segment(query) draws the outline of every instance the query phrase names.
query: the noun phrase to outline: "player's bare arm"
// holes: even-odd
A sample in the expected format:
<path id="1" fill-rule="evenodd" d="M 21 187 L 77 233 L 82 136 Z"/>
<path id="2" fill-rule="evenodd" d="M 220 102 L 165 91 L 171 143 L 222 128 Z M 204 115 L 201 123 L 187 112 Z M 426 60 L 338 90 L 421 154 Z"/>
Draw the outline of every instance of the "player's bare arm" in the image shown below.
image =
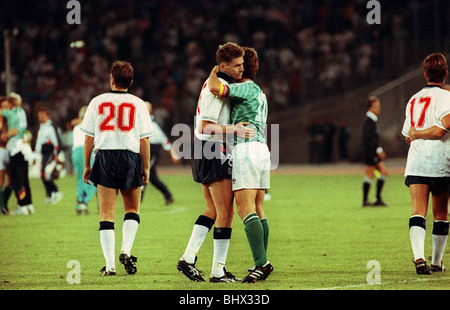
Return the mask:
<path id="1" fill-rule="evenodd" d="M 241 138 L 250 138 L 256 135 L 256 129 L 245 127 L 251 123 L 247 122 L 241 122 L 234 125 L 230 125 L 222 126 L 216 123 L 209 121 L 201 121 L 201 128 L 199 128 L 200 133 L 213 135 L 220 134 L 226 135 L 229 134 L 235 135 Z"/>
<path id="2" fill-rule="evenodd" d="M 150 149 L 149 138 L 148 137 L 140 139 L 140 154 L 142 159 L 143 165 L 143 178 L 144 184 L 147 184 L 149 180 L 150 172 Z"/>
<path id="3" fill-rule="evenodd" d="M 448 114 L 442 118 L 442 123 L 444 127 L 448 131 L 450 131 L 450 114 Z"/>
<path id="4" fill-rule="evenodd" d="M 432 127 L 422 130 L 419 131 L 414 128 L 416 127 L 411 127 L 408 134 L 411 141 L 413 141 L 417 139 L 421 139 L 436 140 L 440 139 L 446 132 L 445 130 L 436 126 L 432 126 Z"/>
<path id="5" fill-rule="evenodd" d="M 228 92 L 228 87 L 219 81 L 218 76 L 217 76 L 219 72 L 220 71 L 219 66 L 216 65 L 210 73 L 208 85 L 210 90 L 214 95 L 223 96 L 223 97 L 227 96 Z"/>
<path id="6" fill-rule="evenodd" d="M 83 179 L 85 183 L 90 184 L 89 180 L 89 176 L 91 171 L 90 160 L 91 156 L 94 146 L 94 137 L 89 136 L 85 134 L 84 154 L 84 164 Z"/>

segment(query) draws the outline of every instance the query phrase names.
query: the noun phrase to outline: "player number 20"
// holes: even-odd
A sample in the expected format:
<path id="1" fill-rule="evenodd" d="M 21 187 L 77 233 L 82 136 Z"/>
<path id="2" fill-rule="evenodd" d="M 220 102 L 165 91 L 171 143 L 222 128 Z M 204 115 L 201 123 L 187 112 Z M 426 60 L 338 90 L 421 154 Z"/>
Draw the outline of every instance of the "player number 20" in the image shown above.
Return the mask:
<path id="1" fill-rule="evenodd" d="M 106 115 L 105 119 L 104 119 L 100 125 L 100 131 L 114 131 L 116 125 L 120 131 L 129 131 L 134 128 L 135 114 L 135 106 L 130 103 L 122 103 L 117 106 L 110 102 L 105 102 L 101 104 L 100 103 L 98 111 L 100 115 Z"/>

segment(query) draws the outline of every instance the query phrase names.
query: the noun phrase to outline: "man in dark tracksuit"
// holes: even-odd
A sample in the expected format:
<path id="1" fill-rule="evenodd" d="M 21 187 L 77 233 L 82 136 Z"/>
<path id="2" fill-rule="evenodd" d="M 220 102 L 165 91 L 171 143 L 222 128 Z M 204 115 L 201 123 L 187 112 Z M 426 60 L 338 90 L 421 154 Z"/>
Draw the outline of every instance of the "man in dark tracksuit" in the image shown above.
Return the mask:
<path id="1" fill-rule="evenodd" d="M 174 201 L 172 194 L 165 183 L 161 181 L 158 175 L 157 170 L 157 165 L 159 160 L 161 147 L 166 151 L 171 152 L 171 144 L 169 140 L 159 125 L 154 119 L 152 112 L 152 106 L 150 102 L 146 101 L 146 104 L 149 111 L 150 116 L 153 122 L 154 131 L 153 135 L 149 137 L 150 143 L 150 152 L 151 156 L 150 161 L 150 180 L 151 184 L 161 192 L 164 196 L 166 205 L 171 205 Z M 143 186 L 142 189 L 141 202 L 143 199 L 146 186 Z"/>
<path id="2" fill-rule="evenodd" d="M 387 157 L 383 149 L 379 144 L 379 138 L 377 126 L 378 117 L 381 112 L 380 99 L 374 96 L 370 96 L 368 102 L 366 116 L 363 127 L 362 142 L 363 158 L 365 166 L 365 175 L 363 183 L 363 201 L 362 206 L 386 206 L 381 197 L 381 193 L 387 176 L 387 172 L 383 160 Z M 372 204 L 368 201 L 368 196 L 372 182 L 375 176 L 375 170 L 378 170 L 380 174 L 377 181 L 376 201 Z"/>
<path id="3" fill-rule="evenodd" d="M 42 155 L 41 176 L 46 192 L 46 197 L 45 204 L 54 204 L 59 202 L 62 198 L 62 193 L 59 192 L 54 180 L 56 176 L 55 171 L 57 163 L 57 156 L 59 152 L 61 144 L 58 130 L 55 124 L 50 119 L 49 112 L 45 109 L 40 109 L 38 112 L 38 117 L 40 124 L 36 142 L 36 153 Z"/>

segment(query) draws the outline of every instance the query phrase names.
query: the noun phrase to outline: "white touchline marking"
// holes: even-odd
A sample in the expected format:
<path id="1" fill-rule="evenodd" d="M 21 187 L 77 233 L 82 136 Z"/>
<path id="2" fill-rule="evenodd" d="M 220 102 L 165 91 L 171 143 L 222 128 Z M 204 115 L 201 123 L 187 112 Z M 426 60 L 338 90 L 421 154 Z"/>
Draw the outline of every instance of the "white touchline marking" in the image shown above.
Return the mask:
<path id="1" fill-rule="evenodd" d="M 311 290 L 331 290 L 344 289 L 351 288 L 376 286 L 388 285 L 397 284 L 409 283 L 420 282 L 427 282 L 445 280 L 450 280 L 450 277 L 443 277 L 441 278 L 425 278 L 413 280 L 404 280 L 396 282 L 383 282 L 380 284 L 366 284 L 368 283 L 360 284 L 349 285 L 319 288 L 315 288 Z"/>

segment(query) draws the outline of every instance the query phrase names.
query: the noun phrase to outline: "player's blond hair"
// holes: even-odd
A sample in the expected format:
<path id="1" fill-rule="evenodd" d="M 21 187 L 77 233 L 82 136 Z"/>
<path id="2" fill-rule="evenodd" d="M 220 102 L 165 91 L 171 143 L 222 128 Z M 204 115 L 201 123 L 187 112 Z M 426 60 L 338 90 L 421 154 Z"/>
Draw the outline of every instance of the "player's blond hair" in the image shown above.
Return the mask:
<path id="1" fill-rule="evenodd" d="M 79 111 L 78 113 L 78 117 L 82 119 L 82 117 L 83 119 L 87 110 L 88 106 L 82 106 Z"/>
<path id="2" fill-rule="evenodd" d="M 234 59 L 245 56 L 244 55 L 244 48 L 235 43 L 229 42 L 227 43 L 219 46 L 218 50 L 216 52 L 216 58 L 217 64 L 225 63 L 229 63 Z"/>

